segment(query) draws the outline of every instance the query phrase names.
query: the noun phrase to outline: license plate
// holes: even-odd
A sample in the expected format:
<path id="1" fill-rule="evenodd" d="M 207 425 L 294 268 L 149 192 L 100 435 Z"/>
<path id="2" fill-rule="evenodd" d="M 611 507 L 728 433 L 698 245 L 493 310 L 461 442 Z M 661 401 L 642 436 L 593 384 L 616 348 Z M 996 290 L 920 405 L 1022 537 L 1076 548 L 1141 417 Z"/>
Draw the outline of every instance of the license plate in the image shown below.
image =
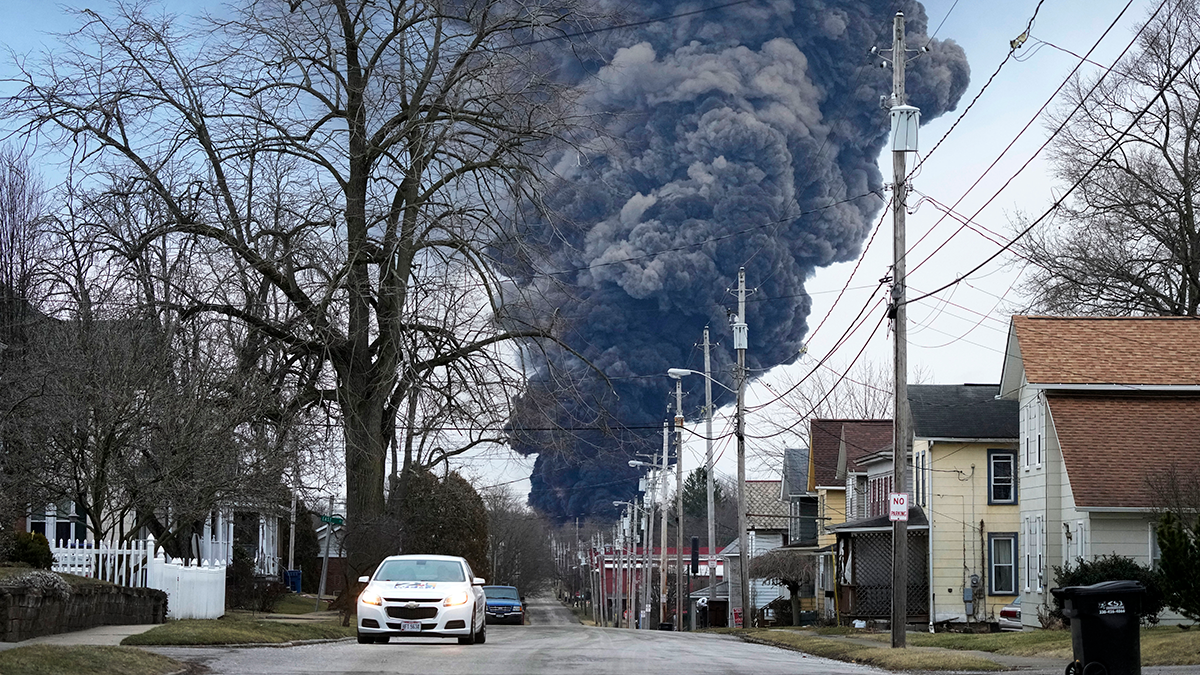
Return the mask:
<path id="1" fill-rule="evenodd" d="M 401 621 L 401 632 L 421 632 L 421 622 L 417 621 Z"/>

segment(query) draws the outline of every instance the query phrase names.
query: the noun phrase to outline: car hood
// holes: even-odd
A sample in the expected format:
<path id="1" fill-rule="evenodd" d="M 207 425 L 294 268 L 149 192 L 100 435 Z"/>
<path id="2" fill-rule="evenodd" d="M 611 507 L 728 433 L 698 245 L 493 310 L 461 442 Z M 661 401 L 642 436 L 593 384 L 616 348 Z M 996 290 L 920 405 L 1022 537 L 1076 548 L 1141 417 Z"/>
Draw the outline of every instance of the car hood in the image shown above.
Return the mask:
<path id="1" fill-rule="evenodd" d="M 487 601 L 487 606 L 509 606 L 514 607 L 521 606 L 521 601 L 505 598 L 499 598 L 493 599 L 489 598 Z"/>
<path id="2" fill-rule="evenodd" d="M 471 589 L 471 584 L 464 582 L 413 582 L 373 581 L 368 588 L 378 593 L 385 598 L 390 599 L 417 600 L 439 600 L 453 593 Z"/>

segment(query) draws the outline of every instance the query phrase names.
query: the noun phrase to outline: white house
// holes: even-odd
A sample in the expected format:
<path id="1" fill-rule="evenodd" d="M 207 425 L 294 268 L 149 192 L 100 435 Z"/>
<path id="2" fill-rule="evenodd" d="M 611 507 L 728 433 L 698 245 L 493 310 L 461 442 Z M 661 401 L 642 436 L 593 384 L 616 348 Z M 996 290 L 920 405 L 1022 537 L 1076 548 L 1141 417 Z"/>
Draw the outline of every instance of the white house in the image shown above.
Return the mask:
<path id="1" fill-rule="evenodd" d="M 1051 603 L 1052 566 L 1117 553 L 1147 564 L 1157 559 L 1153 509 L 1163 506 L 1158 485 L 1176 469 L 1191 473 L 1200 463 L 1200 320 L 1193 317 L 1059 317 L 1013 316 L 1010 326 L 999 396 L 1019 401 L 1020 441 L 1017 453 L 1019 496 L 1019 585 L 1025 626 L 1038 627 L 1038 606 Z M 1176 622 L 1180 618 L 1166 614 L 1163 622 Z"/>

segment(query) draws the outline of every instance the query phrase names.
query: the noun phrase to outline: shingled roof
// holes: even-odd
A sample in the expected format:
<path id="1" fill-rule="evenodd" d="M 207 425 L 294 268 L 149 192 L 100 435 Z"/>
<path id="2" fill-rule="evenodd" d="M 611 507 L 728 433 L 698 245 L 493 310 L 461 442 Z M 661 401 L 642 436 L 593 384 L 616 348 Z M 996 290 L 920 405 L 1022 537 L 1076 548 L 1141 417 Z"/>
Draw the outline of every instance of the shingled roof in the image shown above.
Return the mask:
<path id="1" fill-rule="evenodd" d="M 842 485 L 845 481 L 837 476 L 841 445 L 844 439 L 846 450 L 846 470 L 853 470 L 858 459 L 886 447 L 892 442 L 893 428 L 891 420 L 812 419 L 810 423 L 810 490 L 815 490 L 817 486 L 829 487 Z"/>
<path id="2" fill-rule="evenodd" d="M 789 506 L 781 498 L 781 481 L 773 480 L 746 480 L 747 515 L 747 525 L 756 530 L 773 529 L 787 530 L 788 526 Z"/>
<path id="3" fill-rule="evenodd" d="M 1019 373 L 1010 372 L 1019 353 L 1028 383 L 1040 384 L 1200 385 L 1200 317 L 1070 317 L 1013 316 L 1004 377 L 1006 395 L 1019 384 Z"/>
<path id="4" fill-rule="evenodd" d="M 990 384 L 966 384 L 962 385 L 911 385 L 907 387 L 914 437 L 923 438 L 1009 440 L 1016 441 L 1019 436 L 1019 409 L 1017 400 L 996 400 L 1000 385 Z"/>
<path id="5" fill-rule="evenodd" d="M 1200 396 L 1164 396 L 1160 395 L 1094 396 L 1051 394 L 1047 398 L 1076 505 L 1080 507 L 1105 508 L 1152 508 L 1158 505 L 1152 483 L 1164 477 L 1172 468 L 1191 469 L 1200 465 L 1200 447 L 1195 440 L 1200 437 Z"/>

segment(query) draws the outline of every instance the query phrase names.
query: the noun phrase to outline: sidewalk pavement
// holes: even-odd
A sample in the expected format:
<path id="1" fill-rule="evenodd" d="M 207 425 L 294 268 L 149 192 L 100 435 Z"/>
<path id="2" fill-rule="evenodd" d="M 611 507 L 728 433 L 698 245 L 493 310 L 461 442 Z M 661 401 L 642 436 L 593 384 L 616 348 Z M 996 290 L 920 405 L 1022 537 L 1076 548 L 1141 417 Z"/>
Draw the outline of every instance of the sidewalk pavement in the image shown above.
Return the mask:
<path id="1" fill-rule="evenodd" d="M 23 646 L 44 644 L 68 646 L 88 645 L 95 646 L 109 645 L 117 646 L 126 636 L 143 633 L 161 624 L 146 624 L 142 625 L 115 625 L 103 626 L 72 632 L 42 636 L 18 642 L 0 642 L 0 651 Z M 296 615 L 282 614 L 259 614 L 253 617 L 260 620 L 292 622 L 317 621 L 326 621 L 339 618 L 339 612 L 335 610 Z"/>
<path id="2" fill-rule="evenodd" d="M 86 645 L 90 646 L 117 645 L 127 636 L 145 632 L 161 624 L 144 624 L 140 625 L 118 625 L 102 626 L 84 630 L 37 637 L 19 642 L 0 642 L 0 651 L 20 647 L 34 645 L 50 645 L 73 646 Z"/>

